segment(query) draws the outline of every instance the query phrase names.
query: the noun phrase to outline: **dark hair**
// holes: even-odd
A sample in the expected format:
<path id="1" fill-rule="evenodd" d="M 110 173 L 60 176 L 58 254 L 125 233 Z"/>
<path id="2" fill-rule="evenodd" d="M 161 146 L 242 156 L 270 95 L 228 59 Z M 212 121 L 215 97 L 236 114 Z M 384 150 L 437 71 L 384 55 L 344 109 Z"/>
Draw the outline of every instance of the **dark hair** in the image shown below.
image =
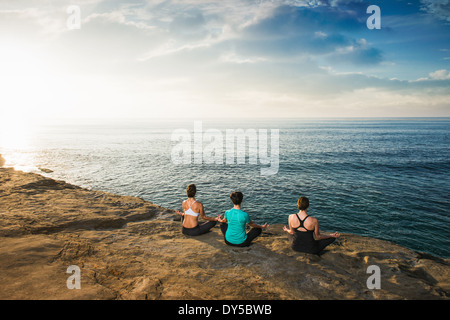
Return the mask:
<path id="1" fill-rule="evenodd" d="M 297 204 L 300 211 L 301 210 L 306 210 L 309 206 L 309 199 L 306 197 L 300 197 L 298 200 Z"/>
<path id="2" fill-rule="evenodd" d="M 243 199 L 243 193 L 239 191 L 237 191 L 230 194 L 230 198 L 234 205 L 240 205 L 242 203 Z"/>
<path id="3" fill-rule="evenodd" d="M 186 190 L 187 196 L 190 198 L 195 196 L 196 192 L 196 188 L 195 184 L 192 184 L 188 185 L 188 186 Z"/>

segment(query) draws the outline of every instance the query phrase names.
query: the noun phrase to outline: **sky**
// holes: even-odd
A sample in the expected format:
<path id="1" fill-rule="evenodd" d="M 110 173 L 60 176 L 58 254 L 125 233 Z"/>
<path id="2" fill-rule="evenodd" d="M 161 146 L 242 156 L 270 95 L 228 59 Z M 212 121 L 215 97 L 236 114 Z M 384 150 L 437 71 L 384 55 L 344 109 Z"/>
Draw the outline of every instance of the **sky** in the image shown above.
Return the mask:
<path id="1" fill-rule="evenodd" d="M 0 110 L 3 123 L 14 124 L 14 119 L 139 118 L 229 118 L 380 117 L 450 117 L 450 0 L 392 0 L 388 1 L 338 0 L 135 0 L 123 1 L 107 0 L 20 0 L 10 1 L 0 0 Z M 366 13 L 370 4 L 380 7 L 381 29 L 369 29 L 366 23 L 372 13 Z M 79 28 L 75 28 L 78 15 L 69 8 L 74 5 L 79 9 Z"/>

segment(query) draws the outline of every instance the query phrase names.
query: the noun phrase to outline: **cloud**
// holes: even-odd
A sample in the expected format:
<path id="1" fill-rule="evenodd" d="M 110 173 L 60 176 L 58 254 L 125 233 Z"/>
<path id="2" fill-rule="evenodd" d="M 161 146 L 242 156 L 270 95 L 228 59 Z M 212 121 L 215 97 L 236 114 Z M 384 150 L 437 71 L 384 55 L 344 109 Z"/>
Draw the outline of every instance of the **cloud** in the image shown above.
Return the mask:
<path id="1" fill-rule="evenodd" d="M 383 61 L 383 55 L 381 50 L 372 46 L 364 39 L 355 39 L 348 35 L 349 31 L 363 30 L 366 26 L 360 14 L 354 11 L 330 6 L 314 7 L 297 7 L 284 5 L 274 9 L 271 14 L 262 19 L 243 28 L 240 38 L 233 40 L 233 45 L 239 54 L 252 56 L 257 55 L 273 59 L 308 55 L 317 58 L 324 58 L 334 62 L 341 62 L 359 65 L 374 65 Z"/>
<path id="2" fill-rule="evenodd" d="M 438 19 L 450 22 L 450 1 L 448 0 L 421 0 L 422 6 L 423 4 L 422 10 L 438 18 Z"/>
<path id="3" fill-rule="evenodd" d="M 28 41 L 33 41 L 33 38 L 37 37 L 47 39 L 60 34 L 65 28 L 65 17 L 63 11 L 53 9 L 49 10 L 38 8 L 28 7 L 30 8 L 24 8 L 0 10 L 0 36 L 4 39 L 12 35 L 11 30 L 14 30 L 14 37 Z"/>
<path id="4" fill-rule="evenodd" d="M 450 79 L 450 71 L 449 71 L 445 69 L 441 69 L 443 70 L 438 70 L 429 74 L 430 78 L 434 80 L 446 80 Z"/>
<path id="5" fill-rule="evenodd" d="M 362 39 L 358 41 L 353 41 L 352 45 L 342 48 L 338 48 L 332 58 L 338 61 L 341 61 L 358 65 L 374 65 L 378 64 L 383 61 L 383 55 L 382 51 L 376 48 L 368 46 L 365 39 Z"/>
<path id="6" fill-rule="evenodd" d="M 277 7 L 273 10 L 271 15 L 247 27 L 245 31 L 250 34 L 263 37 L 276 36 L 298 35 L 320 30 L 324 32 L 336 32 L 356 30 L 365 28 L 365 16 L 360 13 L 342 8 L 325 6 L 317 7 L 300 7 L 283 5 Z"/>
<path id="7" fill-rule="evenodd" d="M 445 69 L 440 69 L 442 70 L 438 70 L 429 73 L 428 77 L 422 78 L 417 79 L 416 81 L 421 81 L 446 80 L 450 80 L 450 71 L 449 71 Z"/>
<path id="8" fill-rule="evenodd" d="M 310 55 L 336 55 L 336 61 L 359 64 L 376 64 L 383 60 L 381 50 L 367 44 L 362 46 L 358 39 L 354 39 L 341 33 L 364 28 L 365 24 L 360 14 L 348 8 L 359 5 L 358 1 L 263 1 L 197 1 L 193 0 L 181 1 L 144 1 L 127 4 L 119 2 L 92 1 L 84 0 L 81 7 L 82 19 L 81 31 L 77 33 L 69 32 L 65 26 L 67 15 L 63 6 L 57 8 L 49 6 L 39 9 L 26 9 L 20 12 L 22 16 L 19 20 L 31 19 L 39 27 L 30 27 L 30 32 L 45 31 L 64 37 L 61 42 L 62 47 L 74 47 L 88 44 L 91 49 L 89 54 L 93 60 L 102 57 L 113 60 L 135 59 L 142 61 L 175 53 L 196 50 L 211 50 L 215 45 L 225 50 L 225 56 L 233 54 L 239 59 L 227 59 L 238 61 L 268 61 L 272 59 Z"/>

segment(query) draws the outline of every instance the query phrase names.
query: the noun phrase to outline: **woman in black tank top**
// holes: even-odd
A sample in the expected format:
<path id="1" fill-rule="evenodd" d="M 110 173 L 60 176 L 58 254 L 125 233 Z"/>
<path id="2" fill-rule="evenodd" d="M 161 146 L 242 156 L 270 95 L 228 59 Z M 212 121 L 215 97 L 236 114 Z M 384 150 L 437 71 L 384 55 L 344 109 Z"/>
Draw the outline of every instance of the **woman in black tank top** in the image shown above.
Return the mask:
<path id="1" fill-rule="evenodd" d="M 298 201 L 299 213 L 295 214 L 289 216 L 289 228 L 285 226 L 283 228 L 284 231 L 288 232 L 288 235 L 292 249 L 296 251 L 314 254 L 319 254 L 325 247 L 334 242 L 336 238 L 340 236 L 338 232 L 326 235 L 320 233 L 318 221 L 316 218 L 307 215 L 307 210 L 309 206 L 309 200 L 305 197 L 301 197 Z M 306 221 L 307 226 L 304 225 Z"/>

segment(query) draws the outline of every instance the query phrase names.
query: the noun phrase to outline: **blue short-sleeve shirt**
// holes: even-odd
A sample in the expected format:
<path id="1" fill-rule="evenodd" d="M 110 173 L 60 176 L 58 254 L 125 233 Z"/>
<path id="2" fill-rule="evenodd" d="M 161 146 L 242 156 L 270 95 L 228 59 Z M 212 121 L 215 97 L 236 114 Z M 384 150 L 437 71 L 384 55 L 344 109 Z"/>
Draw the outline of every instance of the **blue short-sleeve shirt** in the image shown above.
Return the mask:
<path id="1" fill-rule="evenodd" d="M 228 221 L 228 225 L 227 230 L 225 234 L 225 237 L 227 241 L 233 244 L 240 244 L 244 242 L 247 238 L 246 230 L 245 225 L 251 221 L 251 220 L 248 214 L 242 210 L 233 208 L 225 212 L 224 218 Z"/>

